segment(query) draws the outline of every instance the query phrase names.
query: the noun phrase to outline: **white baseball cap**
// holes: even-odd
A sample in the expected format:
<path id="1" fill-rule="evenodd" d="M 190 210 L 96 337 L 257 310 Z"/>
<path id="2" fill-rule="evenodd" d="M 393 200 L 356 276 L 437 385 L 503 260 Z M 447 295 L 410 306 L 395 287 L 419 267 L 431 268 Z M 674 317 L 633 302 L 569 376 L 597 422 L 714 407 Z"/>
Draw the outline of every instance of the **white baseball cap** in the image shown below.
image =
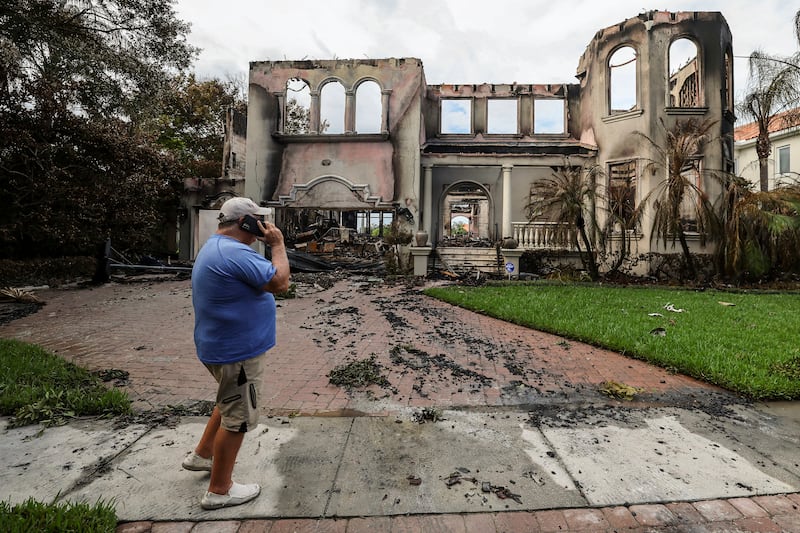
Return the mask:
<path id="1" fill-rule="evenodd" d="M 225 222 L 237 220 L 246 215 L 257 215 L 266 214 L 269 210 L 261 207 L 250 199 L 245 197 L 233 197 L 224 202 L 220 209 L 219 222 Z"/>

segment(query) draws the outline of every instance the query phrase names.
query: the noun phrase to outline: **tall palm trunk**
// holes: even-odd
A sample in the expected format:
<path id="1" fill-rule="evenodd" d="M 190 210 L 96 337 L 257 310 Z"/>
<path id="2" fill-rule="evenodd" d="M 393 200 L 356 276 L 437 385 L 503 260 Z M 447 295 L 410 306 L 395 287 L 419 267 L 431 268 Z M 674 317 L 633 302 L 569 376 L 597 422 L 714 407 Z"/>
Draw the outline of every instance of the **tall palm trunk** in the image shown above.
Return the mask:
<path id="1" fill-rule="evenodd" d="M 769 187 L 769 156 L 771 152 L 771 141 L 769 140 L 768 133 L 765 128 L 765 131 L 759 134 L 756 146 L 756 149 L 759 162 L 759 167 L 760 189 L 763 192 L 767 192 Z"/>

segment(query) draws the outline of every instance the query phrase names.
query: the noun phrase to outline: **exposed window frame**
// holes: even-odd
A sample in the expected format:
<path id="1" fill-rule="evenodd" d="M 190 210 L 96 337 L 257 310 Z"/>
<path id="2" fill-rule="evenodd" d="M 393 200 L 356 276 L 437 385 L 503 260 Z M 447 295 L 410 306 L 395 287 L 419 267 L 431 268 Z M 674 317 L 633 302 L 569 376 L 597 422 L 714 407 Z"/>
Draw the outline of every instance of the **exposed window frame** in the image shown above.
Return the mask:
<path id="1" fill-rule="evenodd" d="M 377 80 L 371 77 L 359 79 L 354 86 L 353 95 L 354 100 L 353 107 L 353 117 L 354 133 L 358 135 L 368 135 L 381 133 L 383 126 L 383 118 L 384 114 L 382 96 L 383 92 L 383 88 Z M 377 123 L 377 131 L 359 131 L 358 124 L 360 115 L 359 112 L 359 103 L 363 97 L 368 96 L 362 93 L 360 99 L 359 92 L 365 87 L 369 84 L 373 84 L 378 88 L 377 99 L 378 111 L 376 125 Z"/>
<path id="2" fill-rule="evenodd" d="M 694 36 L 683 34 L 674 37 L 671 41 L 667 49 L 667 84 L 666 88 L 667 96 L 667 107 L 675 109 L 704 109 L 705 104 L 704 93 L 703 73 L 704 67 L 701 60 L 701 51 L 700 46 Z M 673 45 L 682 40 L 686 40 L 694 46 L 694 57 L 689 59 L 685 64 L 678 67 L 675 74 L 672 73 L 673 63 Z M 681 85 L 677 89 L 677 93 L 673 94 L 672 80 L 674 75 L 676 75 L 687 67 L 694 62 L 694 72 L 690 75 L 675 81 L 681 81 Z M 681 101 L 681 94 L 689 79 L 694 79 L 693 97 L 694 103 L 690 105 L 685 105 L 685 102 Z"/>
<path id="3" fill-rule="evenodd" d="M 640 67 L 639 63 L 640 55 L 633 43 L 624 43 L 612 50 L 605 63 L 606 67 L 607 81 L 607 109 L 608 115 L 640 114 L 641 109 L 640 98 L 640 76 L 639 71 Z M 615 84 L 613 78 L 614 69 L 620 69 L 631 63 L 634 64 L 633 71 L 634 75 L 633 84 L 633 93 L 634 103 L 629 109 L 618 109 L 614 108 L 614 88 Z M 612 66 L 611 62 L 615 55 L 626 48 L 633 50 L 633 58 L 621 64 Z"/>
<path id="4" fill-rule="evenodd" d="M 440 135 L 449 136 L 462 136 L 473 135 L 475 130 L 474 97 L 441 97 L 439 103 L 439 110 L 438 131 Z M 469 104 L 466 108 L 468 109 L 469 113 L 468 121 L 469 125 L 467 132 L 460 132 L 456 131 L 452 132 L 443 130 L 444 104 L 447 102 L 455 102 L 457 101 L 469 102 Z"/>
<path id="5" fill-rule="evenodd" d="M 319 86 L 319 130 L 317 133 L 321 135 L 340 135 L 345 133 L 347 126 L 347 88 L 340 78 L 332 77 L 323 81 Z M 328 123 L 328 127 L 324 126 L 328 117 L 326 113 L 326 89 L 330 92 L 329 88 L 337 85 L 342 89 L 341 102 L 342 109 L 340 118 L 342 122 L 341 131 L 332 130 L 332 123 Z"/>
<path id="6" fill-rule="evenodd" d="M 532 105 L 533 115 L 532 132 L 534 136 L 555 136 L 562 137 L 567 135 L 568 131 L 568 118 L 567 97 L 550 97 L 540 98 L 534 97 Z M 561 130 L 558 132 L 543 132 L 537 131 L 537 114 L 536 110 L 537 102 L 544 102 L 547 101 L 559 101 L 562 103 Z"/>
<path id="7" fill-rule="evenodd" d="M 627 160 L 612 161 L 607 164 L 609 209 L 613 209 L 612 203 L 614 197 L 612 190 L 618 188 L 628 188 L 629 190 L 626 195 L 625 202 L 631 204 L 624 209 L 630 218 L 638 205 L 638 195 L 639 167 L 637 159 L 629 159 Z M 634 229 L 638 231 L 640 228 L 628 228 L 629 231 Z"/>
<path id="8" fill-rule="evenodd" d="M 518 97 L 489 97 L 485 99 L 486 103 L 486 135 L 497 136 L 519 135 L 520 131 L 520 103 Z M 490 131 L 492 113 L 490 107 L 491 102 L 513 102 L 515 105 L 515 112 L 514 131 L 506 131 L 494 132 Z"/>

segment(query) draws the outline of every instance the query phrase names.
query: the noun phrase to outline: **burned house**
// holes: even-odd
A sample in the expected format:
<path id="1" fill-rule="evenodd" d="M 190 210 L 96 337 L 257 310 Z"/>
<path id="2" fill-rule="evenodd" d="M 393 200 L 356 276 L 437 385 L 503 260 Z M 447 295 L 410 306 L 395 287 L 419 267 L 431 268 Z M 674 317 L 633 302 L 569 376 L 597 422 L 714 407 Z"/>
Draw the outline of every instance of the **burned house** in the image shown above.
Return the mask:
<path id="1" fill-rule="evenodd" d="M 449 264 L 491 271 L 517 260 L 525 250 L 543 250 L 565 259 L 575 252 L 575 240 L 560 224 L 531 214 L 532 186 L 563 168 L 600 169 L 598 186 L 607 191 L 623 189 L 627 210 L 639 205 L 665 177 L 652 163 L 664 158 L 657 149 L 671 126 L 689 118 L 714 121 L 713 141 L 705 145 L 694 168 L 696 185 L 711 198 L 719 193 L 718 185 L 697 169 L 733 170 L 733 109 L 732 36 L 722 13 L 650 11 L 598 31 L 579 59 L 575 84 L 513 83 L 427 85 L 421 60 L 413 58 L 264 61 L 250 62 L 244 194 L 274 211 L 276 223 L 290 236 L 323 219 L 356 235 L 393 221 L 393 231 L 417 238 L 403 250 L 414 259 L 415 273 L 424 275 L 432 250 Z M 652 252 L 676 253 L 650 237 L 651 214 L 646 213 L 640 224 L 626 235 L 635 254 Z M 613 195 L 600 195 L 594 208 L 601 220 L 605 202 Z M 691 244 L 698 253 L 704 252 L 699 237 Z M 495 244 L 505 242 L 499 257 Z"/>

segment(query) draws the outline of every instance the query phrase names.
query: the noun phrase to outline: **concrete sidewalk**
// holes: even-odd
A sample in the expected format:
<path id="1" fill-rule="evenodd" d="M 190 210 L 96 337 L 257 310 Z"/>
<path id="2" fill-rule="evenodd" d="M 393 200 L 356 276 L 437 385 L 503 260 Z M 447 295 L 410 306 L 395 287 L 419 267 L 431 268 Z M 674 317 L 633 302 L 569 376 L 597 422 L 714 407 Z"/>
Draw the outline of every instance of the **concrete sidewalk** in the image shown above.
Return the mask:
<path id="1" fill-rule="evenodd" d="M 42 501 L 114 499 L 123 531 L 800 531 L 799 418 L 796 404 L 751 405 L 726 392 L 619 355 L 484 317 L 424 297 L 418 287 L 390 286 L 376 280 L 350 278 L 327 288 L 304 285 L 299 299 L 280 302 L 279 338 L 264 385 L 263 423 L 246 438 L 235 472 L 238 480 L 262 483 L 263 494 L 251 504 L 215 511 L 201 511 L 198 500 L 207 483 L 207 474 L 182 471 L 179 463 L 199 437 L 204 418 L 184 416 L 167 425 L 155 413 L 176 412 L 168 406 L 190 406 L 213 398 L 213 383 L 195 358 L 191 341 L 192 312 L 188 281 L 107 285 L 99 288 L 39 293 L 49 303 L 37 313 L 0 327 L 0 336 L 38 343 L 92 370 L 115 368 L 131 373 L 126 388 L 138 407 L 154 413 L 122 428 L 109 421 L 80 420 L 63 427 L 6 429 L 0 439 L 0 498 L 16 502 L 32 497 Z M 335 366 L 374 356 L 389 384 L 350 392 L 330 384 L 327 375 Z M 635 402 L 612 401 L 597 390 L 606 379 L 645 389 Z M 420 423 L 431 412 L 442 419 Z"/>

